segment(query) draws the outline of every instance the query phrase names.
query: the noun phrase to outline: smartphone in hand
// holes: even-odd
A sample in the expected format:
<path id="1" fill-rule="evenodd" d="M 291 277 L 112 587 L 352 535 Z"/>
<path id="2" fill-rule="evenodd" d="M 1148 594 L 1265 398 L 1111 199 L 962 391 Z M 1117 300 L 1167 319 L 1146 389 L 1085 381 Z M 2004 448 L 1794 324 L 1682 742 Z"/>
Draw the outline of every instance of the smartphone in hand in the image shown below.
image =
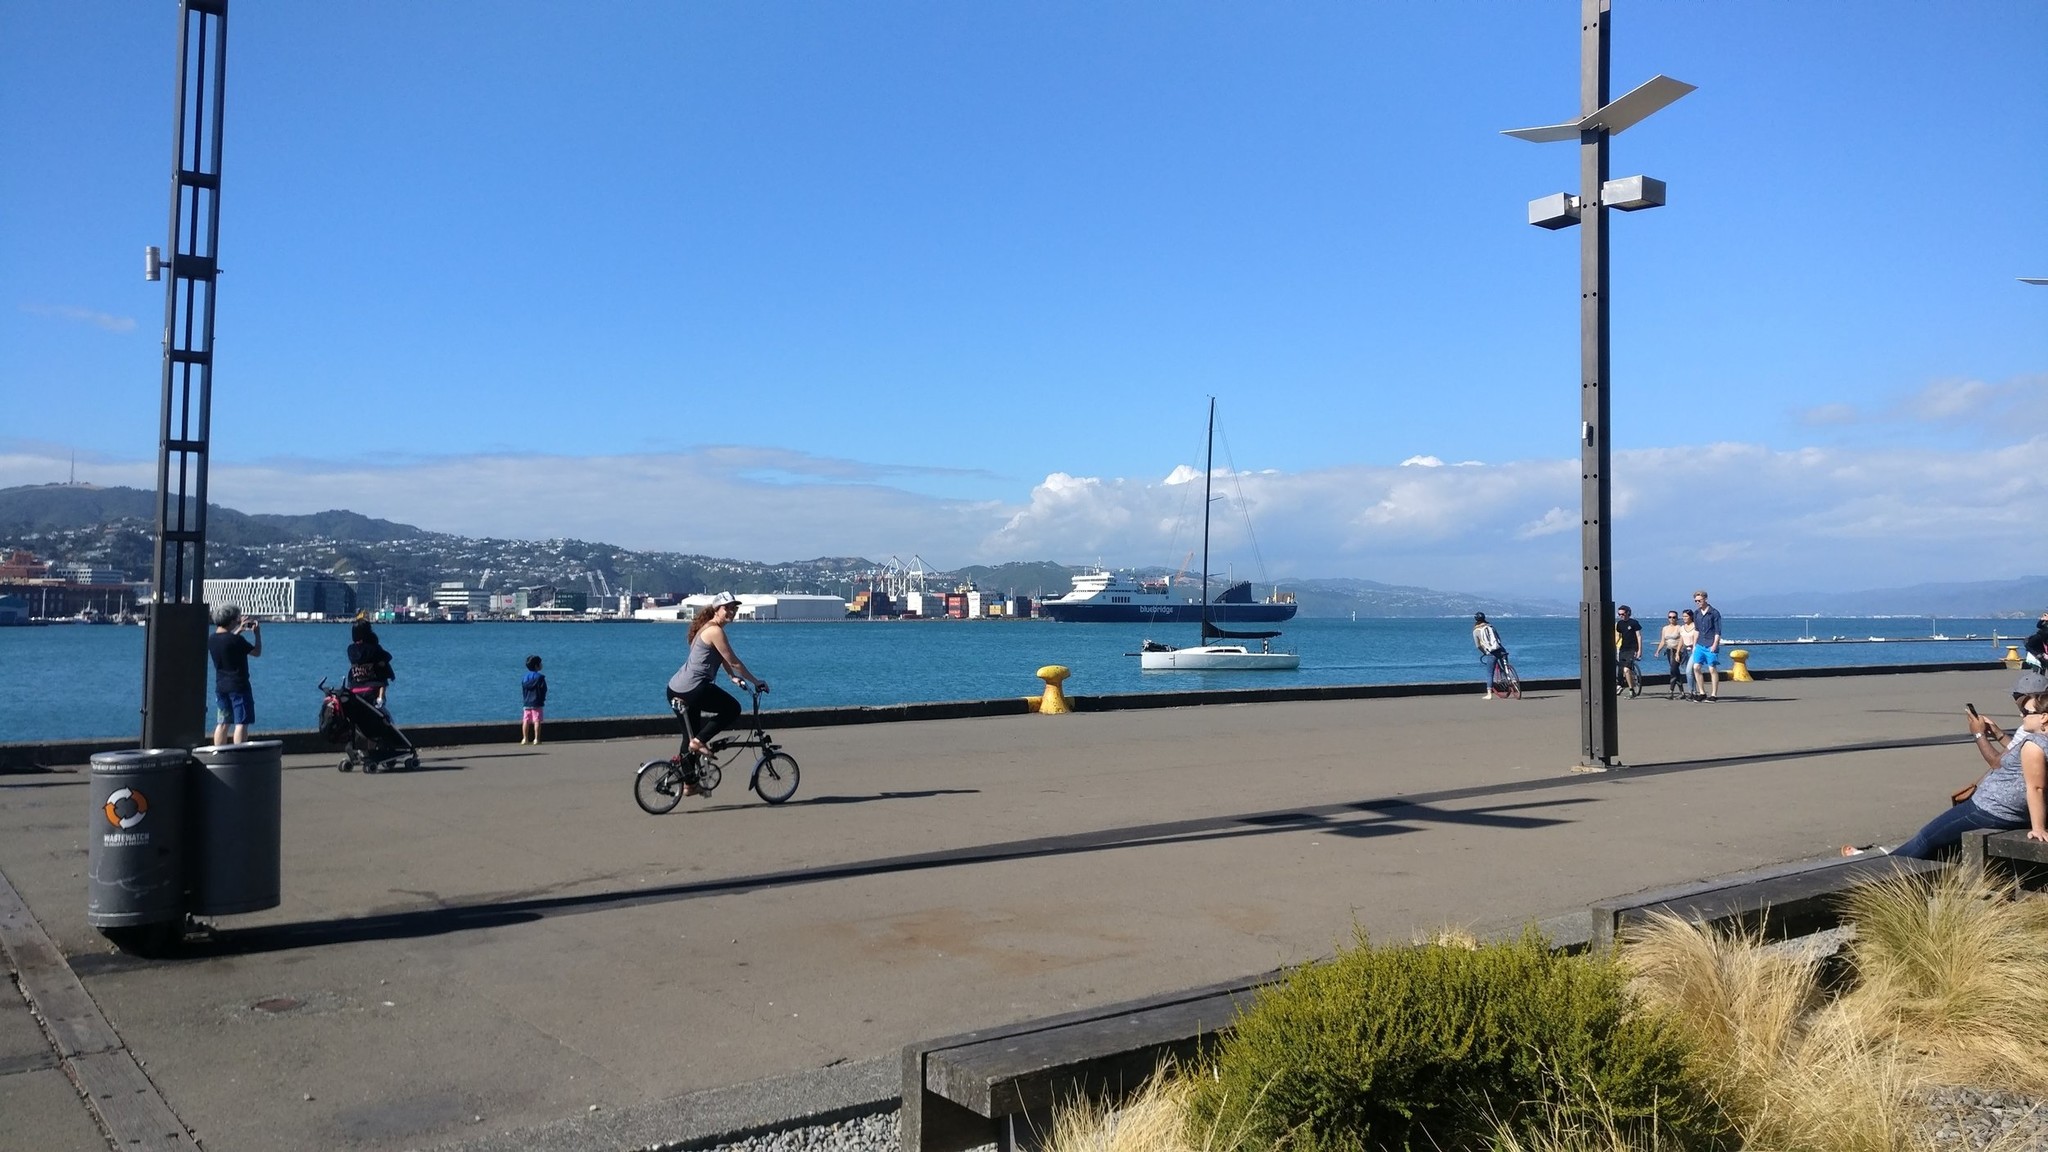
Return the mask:
<path id="1" fill-rule="evenodd" d="M 1972 719 L 1979 719 L 1981 718 L 1973 703 L 1966 702 L 1965 706 L 1966 710 Z"/>

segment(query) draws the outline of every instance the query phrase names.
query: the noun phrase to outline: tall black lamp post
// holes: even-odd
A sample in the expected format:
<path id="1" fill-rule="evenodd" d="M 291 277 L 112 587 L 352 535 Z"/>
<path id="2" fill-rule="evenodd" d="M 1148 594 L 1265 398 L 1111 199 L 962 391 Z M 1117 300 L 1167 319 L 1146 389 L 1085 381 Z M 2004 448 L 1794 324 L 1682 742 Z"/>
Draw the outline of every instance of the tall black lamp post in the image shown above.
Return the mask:
<path id="1" fill-rule="evenodd" d="M 168 260 L 154 245 L 146 250 L 145 276 L 148 280 L 166 279 L 158 481 L 152 590 L 147 619 L 141 741 L 144 748 L 195 747 L 205 731 L 208 607 L 203 601 L 207 488 L 220 180 L 220 153 L 224 114 L 224 64 L 228 0 L 181 0 L 178 78 L 178 119 L 171 178 Z"/>
<path id="2" fill-rule="evenodd" d="M 1504 133 L 1531 142 L 1577 141 L 1580 146 L 1581 191 L 1575 196 L 1563 192 L 1529 202 L 1529 223 L 1549 229 L 1581 226 L 1581 320 L 1582 598 L 1579 609 L 1582 724 L 1581 770 L 1600 771 L 1620 766 L 1616 704 L 1616 650 L 1612 641 L 1613 620 L 1609 408 L 1609 250 L 1606 209 L 1632 211 L 1664 204 L 1664 182 L 1644 176 L 1608 179 L 1608 140 L 1693 90 L 1694 86 L 1660 75 L 1609 103 L 1610 0 L 1582 0 L 1581 114 L 1576 120 Z"/>

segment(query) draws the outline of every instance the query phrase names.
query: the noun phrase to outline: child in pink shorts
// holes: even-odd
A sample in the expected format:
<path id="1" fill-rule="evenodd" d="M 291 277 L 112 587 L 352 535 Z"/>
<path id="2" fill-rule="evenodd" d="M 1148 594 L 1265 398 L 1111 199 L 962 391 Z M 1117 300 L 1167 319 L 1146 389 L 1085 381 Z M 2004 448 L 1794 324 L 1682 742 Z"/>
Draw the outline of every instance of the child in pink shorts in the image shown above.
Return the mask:
<path id="1" fill-rule="evenodd" d="M 530 655 L 525 662 L 526 672 L 522 680 L 523 707 L 521 728 L 522 734 L 521 744 L 538 745 L 541 741 L 541 725 L 547 692 L 547 681 L 541 671 L 542 661 L 538 655 Z"/>

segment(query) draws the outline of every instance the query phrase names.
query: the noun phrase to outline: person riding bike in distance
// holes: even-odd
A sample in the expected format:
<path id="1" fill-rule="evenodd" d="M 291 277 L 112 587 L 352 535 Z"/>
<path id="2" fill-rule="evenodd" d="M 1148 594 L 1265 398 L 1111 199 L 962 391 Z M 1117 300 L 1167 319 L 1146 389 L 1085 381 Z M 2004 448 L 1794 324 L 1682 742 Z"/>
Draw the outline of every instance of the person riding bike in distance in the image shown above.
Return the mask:
<path id="1" fill-rule="evenodd" d="M 739 614 L 739 599 L 728 592 L 720 592 L 694 616 L 689 626 L 689 647 L 686 660 L 668 682 L 667 693 L 671 708 L 686 721 L 690 751 L 701 757 L 708 754 L 710 740 L 740 717 L 742 709 L 737 699 L 716 684 L 716 676 L 722 667 L 737 686 L 751 683 L 762 692 L 768 691 L 768 682 L 754 674 L 733 651 L 725 629 Z M 694 794 L 693 786 L 685 785 L 685 795 Z"/>

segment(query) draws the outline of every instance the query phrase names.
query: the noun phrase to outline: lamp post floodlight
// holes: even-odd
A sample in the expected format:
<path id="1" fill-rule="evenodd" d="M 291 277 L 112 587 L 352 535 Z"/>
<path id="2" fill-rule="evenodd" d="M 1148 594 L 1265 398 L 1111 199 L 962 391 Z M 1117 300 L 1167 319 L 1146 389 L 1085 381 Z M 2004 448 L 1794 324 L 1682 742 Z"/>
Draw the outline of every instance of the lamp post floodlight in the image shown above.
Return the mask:
<path id="1" fill-rule="evenodd" d="M 1665 205 L 1665 182 L 1643 175 L 1608 178 L 1609 140 L 1696 89 L 1693 85 L 1659 74 L 1616 100 L 1608 100 L 1611 0 L 1582 0 L 1581 114 L 1576 120 L 1503 132 L 1507 136 L 1538 143 L 1576 141 L 1580 146 L 1580 192 L 1557 193 L 1529 202 L 1528 223 L 1548 230 L 1581 227 L 1581 326 L 1582 597 L 1580 605 L 1582 748 L 1578 771 L 1601 771 L 1620 766 L 1616 704 L 1617 650 L 1615 644 L 1611 560 L 1609 257 L 1606 210 L 1633 211 Z"/>

